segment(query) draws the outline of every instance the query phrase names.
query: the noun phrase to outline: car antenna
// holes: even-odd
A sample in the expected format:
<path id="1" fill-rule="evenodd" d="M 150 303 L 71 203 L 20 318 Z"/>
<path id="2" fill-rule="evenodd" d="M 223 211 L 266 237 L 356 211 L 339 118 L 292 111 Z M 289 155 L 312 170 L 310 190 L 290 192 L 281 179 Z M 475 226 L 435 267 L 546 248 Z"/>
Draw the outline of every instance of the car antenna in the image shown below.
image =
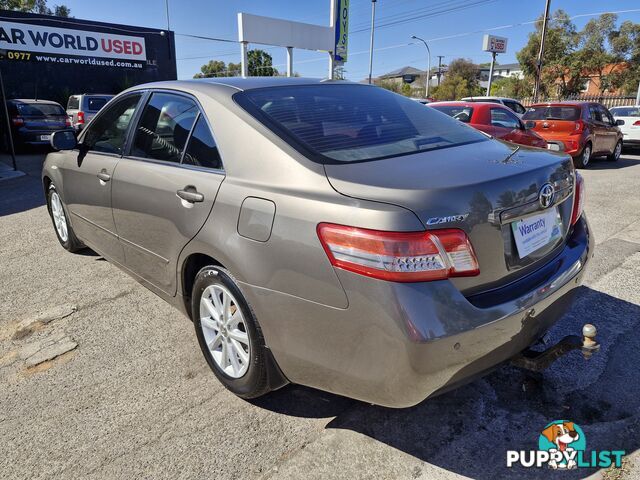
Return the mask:
<path id="1" fill-rule="evenodd" d="M 508 154 L 508 156 L 501 162 L 505 163 L 509 162 L 510 159 L 520 150 L 520 146 L 517 145 L 515 149 Z"/>

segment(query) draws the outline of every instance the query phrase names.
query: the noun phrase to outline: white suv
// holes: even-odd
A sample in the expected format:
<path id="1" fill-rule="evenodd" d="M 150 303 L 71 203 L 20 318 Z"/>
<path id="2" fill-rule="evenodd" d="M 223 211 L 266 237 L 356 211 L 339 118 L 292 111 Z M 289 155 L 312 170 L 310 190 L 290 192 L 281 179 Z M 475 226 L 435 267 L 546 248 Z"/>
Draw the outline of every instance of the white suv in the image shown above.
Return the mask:
<path id="1" fill-rule="evenodd" d="M 471 102 L 482 102 L 499 103 L 504 105 L 509 108 L 513 111 L 520 117 L 526 112 L 526 108 L 518 101 L 514 99 L 504 97 L 490 96 L 476 96 L 474 97 L 466 97 L 461 99 L 462 101 Z"/>
<path id="2" fill-rule="evenodd" d="M 66 112 L 70 119 L 72 125 L 76 131 L 80 131 L 106 103 L 114 97 L 114 95 L 108 94 L 77 94 L 69 97 Z"/>

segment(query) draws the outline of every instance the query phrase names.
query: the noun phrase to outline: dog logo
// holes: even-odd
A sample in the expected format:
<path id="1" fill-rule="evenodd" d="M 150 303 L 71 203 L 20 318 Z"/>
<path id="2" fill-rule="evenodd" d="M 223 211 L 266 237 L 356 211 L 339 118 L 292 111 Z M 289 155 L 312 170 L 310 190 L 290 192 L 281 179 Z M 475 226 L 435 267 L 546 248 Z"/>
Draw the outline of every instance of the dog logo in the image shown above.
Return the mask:
<path id="1" fill-rule="evenodd" d="M 576 458 L 576 452 L 586 450 L 586 439 L 581 428 L 573 422 L 562 420 L 556 420 L 545 427 L 542 431 L 539 438 L 539 450 L 546 451 L 552 454 L 548 466 L 554 469 L 573 469 L 577 467 Z M 558 458 L 557 453 L 560 453 L 562 460 L 558 461 L 553 458 Z"/>

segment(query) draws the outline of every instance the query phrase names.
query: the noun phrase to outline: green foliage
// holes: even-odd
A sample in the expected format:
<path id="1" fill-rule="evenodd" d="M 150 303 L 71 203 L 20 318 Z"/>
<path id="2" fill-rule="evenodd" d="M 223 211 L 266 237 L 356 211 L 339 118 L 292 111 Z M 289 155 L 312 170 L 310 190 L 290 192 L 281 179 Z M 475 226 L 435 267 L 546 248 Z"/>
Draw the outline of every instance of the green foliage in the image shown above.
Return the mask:
<path id="1" fill-rule="evenodd" d="M 564 10 L 557 10 L 551 16 L 548 27 L 543 63 L 540 94 L 547 97 L 562 96 L 579 93 L 586 76 L 599 77 L 599 92 L 604 93 L 607 89 L 620 88 L 627 94 L 635 93 L 640 79 L 640 25 L 629 21 L 624 22 L 616 29 L 617 15 L 606 13 L 589 21 L 582 30 L 578 31 Z M 517 53 L 517 57 L 525 73 L 526 80 L 532 84 L 536 75 L 536 65 L 542 27 L 542 16 L 536 23 L 536 30 L 530 34 L 527 45 Z M 609 65 L 626 62 L 626 67 L 609 73 Z"/>
<path id="2" fill-rule="evenodd" d="M 272 65 L 272 56 L 262 50 L 250 50 L 248 53 L 248 72 L 249 76 L 278 76 L 278 71 Z M 227 65 L 224 61 L 216 60 L 211 60 L 206 64 L 201 66 L 200 72 L 195 74 L 193 78 L 228 77 L 241 76 L 241 64 L 229 62 Z"/>
<path id="3" fill-rule="evenodd" d="M 338 65 L 334 67 L 333 74 L 334 79 L 339 80 L 344 80 L 346 77 L 346 71 L 343 65 Z"/>
<path id="4" fill-rule="evenodd" d="M 278 72 L 272 65 L 272 56 L 263 50 L 257 49 L 248 51 L 248 72 L 249 76 L 277 76 Z"/>
<path id="5" fill-rule="evenodd" d="M 9 10 L 15 10 L 25 12 L 42 14 L 47 15 L 52 15 L 60 17 L 70 17 L 70 8 L 64 5 L 55 5 L 53 10 L 47 6 L 47 0 L 0 0 L 0 9 Z"/>
<path id="6" fill-rule="evenodd" d="M 391 80 L 381 80 L 374 83 L 378 86 L 396 93 L 401 93 L 401 87 L 399 83 Z"/>
<path id="7" fill-rule="evenodd" d="M 412 89 L 411 85 L 407 83 L 403 83 L 401 89 L 402 96 L 403 95 L 408 96 L 408 97 L 412 96 Z"/>
<path id="8" fill-rule="evenodd" d="M 490 95 L 514 98 L 520 98 L 530 96 L 532 91 L 532 83 L 524 79 L 520 79 L 514 76 L 495 79 L 492 83 Z"/>
<path id="9" fill-rule="evenodd" d="M 467 59 L 459 58 L 454 60 L 449 64 L 446 76 L 439 86 L 433 90 L 432 96 L 439 100 L 456 100 L 468 96 L 473 96 L 482 95 L 482 90 L 479 84 L 478 75 L 478 66 Z"/>

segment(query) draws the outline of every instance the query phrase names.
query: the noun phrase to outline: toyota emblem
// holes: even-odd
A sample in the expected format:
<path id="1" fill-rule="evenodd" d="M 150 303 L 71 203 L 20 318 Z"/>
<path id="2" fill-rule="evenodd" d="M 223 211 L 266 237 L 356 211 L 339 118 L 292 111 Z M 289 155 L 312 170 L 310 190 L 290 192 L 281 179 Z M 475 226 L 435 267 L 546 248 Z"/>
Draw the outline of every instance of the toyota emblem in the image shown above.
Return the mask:
<path id="1" fill-rule="evenodd" d="M 555 190 L 552 184 L 546 182 L 541 188 L 539 194 L 539 202 L 542 208 L 546 208 L 550 207 L 553 203 L 555 194 Z"/>

